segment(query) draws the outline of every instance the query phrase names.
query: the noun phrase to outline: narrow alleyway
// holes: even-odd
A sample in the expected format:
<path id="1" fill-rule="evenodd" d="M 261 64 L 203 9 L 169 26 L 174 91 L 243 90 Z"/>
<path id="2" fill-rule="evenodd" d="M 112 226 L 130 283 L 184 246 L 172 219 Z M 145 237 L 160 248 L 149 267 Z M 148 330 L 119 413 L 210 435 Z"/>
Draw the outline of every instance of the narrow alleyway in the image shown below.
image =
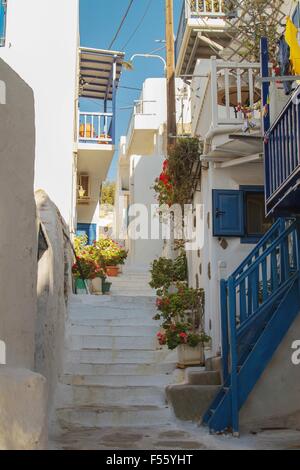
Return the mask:
<path id="1" fill-rule="evenodd" d="M 70 318 L 67 326 L 64 371 L 58 391 L 58 408 L 56 414 L 56 425 L 51 437 L 50 448 L 70 450 L 107 449 L 191 449 L 234 448 L 254 448 L 260 443 L 252 435 L 252 440 L 239 440 L 228 437 L 222 438 L 209 435 L 206 429 L 200 428 L 193 424 L 184 424 L 175 419 L 166 402 L 165 386 L 181 378 L 179 371 L 175 372 L 176 354 L 165 350 L 158 350 L 156 342 L 157 323 L 152 319 L 155 312 L 155 298 L 148 285 L 148 277 L 140 273 L 128 273 L 114 280 L 114 286 L 111 296 L 73 296 L 70 305 Z M 273 439 L 269 442 L 267 438 L 264 447 L 272 445 Z M 299 433 L 295 434 L 295 442 L 299 442 Z"/>

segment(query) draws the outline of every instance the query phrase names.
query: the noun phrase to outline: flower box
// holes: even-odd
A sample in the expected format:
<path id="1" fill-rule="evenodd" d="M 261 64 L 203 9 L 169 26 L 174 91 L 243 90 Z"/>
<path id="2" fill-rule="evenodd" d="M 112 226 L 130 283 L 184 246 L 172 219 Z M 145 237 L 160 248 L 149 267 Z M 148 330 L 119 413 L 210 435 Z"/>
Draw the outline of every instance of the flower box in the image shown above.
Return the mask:
<path id="1" fill-rule="evenodd" d="M 203 366 L 205 363 L 204 349 L 202 344 L 197 345 L 199 346 L 194 347 L 184 344 L 177 346 L 178 361 L 177 366 L 179 368 L 184 368 L 189 366 L 198 365 Z"/>

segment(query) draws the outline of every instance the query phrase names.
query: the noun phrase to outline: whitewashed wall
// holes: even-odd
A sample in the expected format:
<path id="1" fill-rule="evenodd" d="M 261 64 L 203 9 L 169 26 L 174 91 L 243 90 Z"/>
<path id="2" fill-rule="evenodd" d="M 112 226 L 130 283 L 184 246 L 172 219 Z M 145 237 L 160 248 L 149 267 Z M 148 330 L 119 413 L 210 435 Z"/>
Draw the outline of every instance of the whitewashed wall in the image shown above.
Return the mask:
<path id="1" fill-rule="evenodd" d="M 0 55 L 28 84 L 33 90 L 35 99 L 36 129 L 35 189 L 43 189 L 58 207 L 68 224 L 72 223 L 73 211 L 72 188 L 73 145 L 74 137 L 74 120 L 78 32 L 78 0 L 9 0 L 7 11 L 7 23 L 6 46 L 0 49 Z"/>

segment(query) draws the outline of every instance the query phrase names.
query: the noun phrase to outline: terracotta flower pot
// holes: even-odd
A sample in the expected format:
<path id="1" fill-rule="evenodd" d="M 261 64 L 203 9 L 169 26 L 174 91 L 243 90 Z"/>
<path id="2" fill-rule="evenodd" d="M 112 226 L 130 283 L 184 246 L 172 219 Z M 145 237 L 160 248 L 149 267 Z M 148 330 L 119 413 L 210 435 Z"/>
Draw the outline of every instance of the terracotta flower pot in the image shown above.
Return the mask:
<path id="1" fill-rule="evenodd" d="M 107 266 L 106 268 L 106 272 L 109 277 L 117 277 L 119 273 L 119 269 L 118 266 Z"/>
<path id="2" fill-rule="evenodd" d="M 202 344 L 200 344 L 196 347 L 192 347 L 188 345 L 184 344 L 178 346 L 177 350 L 178 358 L 178 362 L 177 367 L 182 368 L 183 368 L 194 365 L 204 365 L 205 363 L 204 349 Z"/>

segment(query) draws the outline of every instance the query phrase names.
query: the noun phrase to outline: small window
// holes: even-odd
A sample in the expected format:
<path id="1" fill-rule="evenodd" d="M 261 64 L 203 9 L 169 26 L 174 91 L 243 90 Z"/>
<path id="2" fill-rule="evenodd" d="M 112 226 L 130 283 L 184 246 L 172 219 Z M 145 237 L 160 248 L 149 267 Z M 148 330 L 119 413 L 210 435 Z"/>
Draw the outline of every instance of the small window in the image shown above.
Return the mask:
<path id="1" fill-rule="evenodd" d="M 5 44 L 6 24 L 7 3 L 7 0 L 0 0 L 0 47 L 3 47 Z"/>
<path id="2" fill-rule="evenodd" d="M 245 198 L 245 236 L 243 242 L 257 242 L 269 229 L 272 225 L 272 220 L 265 218 L 265 202 L 264 193 L 258 190 L 253 192 L 251 191 L 245 191 L 244 200 Z"/>

